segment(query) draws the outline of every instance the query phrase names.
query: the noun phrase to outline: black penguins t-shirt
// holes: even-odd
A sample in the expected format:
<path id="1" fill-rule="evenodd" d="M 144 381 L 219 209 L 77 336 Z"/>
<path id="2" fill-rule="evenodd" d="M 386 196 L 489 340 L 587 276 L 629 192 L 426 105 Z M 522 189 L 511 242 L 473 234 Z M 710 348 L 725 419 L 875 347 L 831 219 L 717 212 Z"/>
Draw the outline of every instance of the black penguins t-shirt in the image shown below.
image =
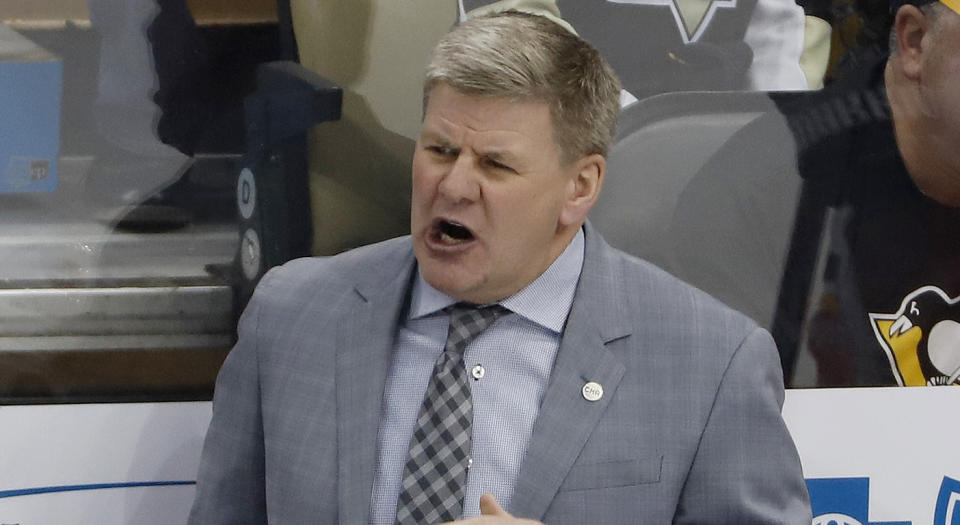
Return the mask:
<path id="1" fill-rule="evenodd" d="M 887 159 L 872 157 L 857 174 L 846 201 L 852 212 L 843 237 L 849 248 L 849 270 L 854 277 L 862 305 L 861 317 L 851 319 L 852 328 L 868 332 L 861 343 L 885 358 L 879 368 L 886 369 L 889 375 L 864 370 L 862 381 L 868 384 L 901 384 L 907 386 L 960 384 L 960 269 L 960 209 L 943 206 L 920 192 L 909 177 L 902 160 L 894 149 Z"/>
<path id="2" fill-rule="evenodd" d="M 805 328 L 807 345 L 817 363 L 819 386 L 943 385 L 960 383 L 960 241 L 960 209 L 944 206 L 920 192 L 910 177 L 897 148 L 891 120 L 880 120 L 832 138 L 830 147 L 807 149 L 800 164 L 804 178 L 835 194 L 825 244 L 829 250 L 821 279 L 823 292 L 812 305 Z"/>

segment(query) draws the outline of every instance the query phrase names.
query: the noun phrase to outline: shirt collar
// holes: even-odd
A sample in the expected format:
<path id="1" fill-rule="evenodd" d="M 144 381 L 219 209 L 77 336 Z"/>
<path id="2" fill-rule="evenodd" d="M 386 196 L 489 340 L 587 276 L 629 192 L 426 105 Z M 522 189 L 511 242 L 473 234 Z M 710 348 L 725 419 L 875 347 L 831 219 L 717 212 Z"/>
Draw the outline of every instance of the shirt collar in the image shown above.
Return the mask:
<path id="1" fill-rule="evenodd" d="M 565 249 L 546 271 L 531 283 L 513 295 L 498 302 L 502 306 L 523 317 L 558 334 L 562 332 L 571 307 L 583 264 L 584 254 L 584 234 L 581 228 Z M 458 302 L 458 300 L 436 289 L 424 280 L 418 269 L 411 296 L 408 319 L 415 319 L 428 316 Z"/>

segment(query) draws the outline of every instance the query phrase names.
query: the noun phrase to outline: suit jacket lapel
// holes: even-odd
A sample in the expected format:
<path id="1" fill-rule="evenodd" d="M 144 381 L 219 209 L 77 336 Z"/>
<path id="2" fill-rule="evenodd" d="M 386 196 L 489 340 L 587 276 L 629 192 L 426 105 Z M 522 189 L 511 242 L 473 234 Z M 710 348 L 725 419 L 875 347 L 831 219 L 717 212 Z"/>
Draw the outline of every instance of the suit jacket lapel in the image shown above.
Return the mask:
<path id="1" fill-rule="evenodd" d="M 414 267 L 412 252 L 407 248 L 400 258 L 394 256 L 383 259 L 377 267 L 363 272 L 367 277 L 354 288 L 355 300 L 352 310 L 344 314 L 336 340 L 337 392 L 339 522 L 344 523 L 368 523 L 376 460 L 378 432 L 383 394 L 391 358 L 394 336 L 405 304 L 409 281 Z"/>
<path id="2" fill-rule="evenodd" d="M 541 519 L 610 400 L 625 371 L 625 367 L 617 356 L 604 346 L 608 343 L 630 335 L 630 326 L 626 321 L 624 303 L 618 289 L 619 273 L 612 257 L 612 250 L 587 223 L 585 227 L 586 239 L 584 266 L 571 311 L 550 379 L 516 485 L 509 510 L 519 517 Z M 591 381 L 598 383 L 603 387 L 603 395 L 598 401 L 587 401 L 582 392 L 583 385 Z"/>

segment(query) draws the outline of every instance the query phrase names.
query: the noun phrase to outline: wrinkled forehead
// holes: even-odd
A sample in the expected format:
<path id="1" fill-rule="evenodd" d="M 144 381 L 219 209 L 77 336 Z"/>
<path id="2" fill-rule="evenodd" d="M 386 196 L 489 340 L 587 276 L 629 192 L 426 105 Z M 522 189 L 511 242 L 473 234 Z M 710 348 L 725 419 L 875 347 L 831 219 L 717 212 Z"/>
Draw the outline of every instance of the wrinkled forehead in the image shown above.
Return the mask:
<path id="1" fill-rule="evenodd" d="M 557 131 L 556 104 L 545 95 L 541 96 L 514 96 L 507 94 L 482 92 L 459 88 L 444 82 L 438 82 L 425 92 L 422 120 L 425 120 L 430 107 L 430 98 L 434 93 L 445 92 L 462 102 L 472 105 L 476 103 L 480 108 L 489 104 L 494 104 L 502 108 L 511 108 L 515 110 L 534 107 L 543 109 L 547 111 L 549 129 L 543 131 L 550 133 L 555 139 Z"/>

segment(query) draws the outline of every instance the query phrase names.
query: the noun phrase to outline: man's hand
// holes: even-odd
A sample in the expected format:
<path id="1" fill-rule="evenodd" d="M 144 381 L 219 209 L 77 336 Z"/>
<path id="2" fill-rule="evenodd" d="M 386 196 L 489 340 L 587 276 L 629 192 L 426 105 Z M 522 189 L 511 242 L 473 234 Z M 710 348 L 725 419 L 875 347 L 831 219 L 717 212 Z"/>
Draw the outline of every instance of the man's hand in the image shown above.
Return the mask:
<path id="1" fill-rule="evenodd" d="M 542 523 L 532 520 L 515 518 L 502 508 L 492 494 L 483 494 L 480 499 L 480 504 L 481 516 L 465 520 L 454 522 L 450 522 L 446 525 L 543 525 Z"/>

